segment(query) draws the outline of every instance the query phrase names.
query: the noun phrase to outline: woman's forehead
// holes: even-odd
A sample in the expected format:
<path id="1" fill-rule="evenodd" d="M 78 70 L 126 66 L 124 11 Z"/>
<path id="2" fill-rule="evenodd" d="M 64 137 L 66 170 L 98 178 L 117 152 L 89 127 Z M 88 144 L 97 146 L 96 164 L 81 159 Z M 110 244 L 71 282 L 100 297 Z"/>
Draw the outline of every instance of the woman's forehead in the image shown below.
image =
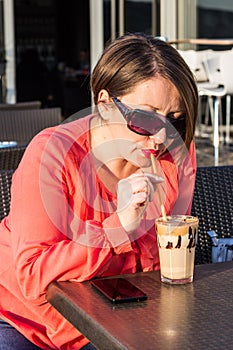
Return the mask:
<path id="1" fill-rule="evenodd" d="M 182 105 L 182 100 L 180 95 L 177 89 L 173 83 L 162 77 L 156 77 L 152 78 L 137 84 L 132 92 L 124 96 L 124 100 L 129 103 L 142 105 L 161 110 L 166 110 L 171 109 L 177 111 L 181 109 Z"/>

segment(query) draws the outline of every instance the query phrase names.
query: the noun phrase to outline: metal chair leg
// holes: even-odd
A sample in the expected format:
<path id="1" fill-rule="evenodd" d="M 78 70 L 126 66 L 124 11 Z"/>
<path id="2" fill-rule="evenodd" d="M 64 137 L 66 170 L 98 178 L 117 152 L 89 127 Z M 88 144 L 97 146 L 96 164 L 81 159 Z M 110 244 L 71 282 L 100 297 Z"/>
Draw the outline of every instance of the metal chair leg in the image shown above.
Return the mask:
<path id="1" fill-rule="evenodd" d="M 231 97 L 232 96 L 228 95 L 226 97 L 226 136 L 225 140 L 226 144 L 230 144 L 230 121 L 231 105 Z"/>
<path id="2" fill-rule="evenodd" d="M 213 126 L 214 128 L 213 137 L 214 153 L 215 165 L 216 167 L 219 163 L 219 116 L 220 100 L 219 98 L 215 98 L 214 103 L 214 116 Z"/>

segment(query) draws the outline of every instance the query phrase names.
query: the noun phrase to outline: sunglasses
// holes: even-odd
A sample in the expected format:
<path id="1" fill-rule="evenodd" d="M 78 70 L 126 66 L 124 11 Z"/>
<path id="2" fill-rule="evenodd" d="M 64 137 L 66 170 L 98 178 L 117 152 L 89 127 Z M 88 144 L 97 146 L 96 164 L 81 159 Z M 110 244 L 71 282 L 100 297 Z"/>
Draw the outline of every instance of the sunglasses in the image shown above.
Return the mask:
<path id="1" fill-rule="evenodd" d="M 186 129 L 186 117 L 184 113 L 178 118 L 173 117 L 169 115 L 166 117 L 160 114 L 155 112 L 138 109 L 130 109 L 117 98 L 115 97 L 111 97 L 114 103 L 125 119 L 127 123 L 127 127 L 132 131 L 140 135 L 146 136 L 150 136 L 154 135 L 159 132 L 162 128 L 166 128 L 166 136 L 169 138 L 175 138 L 179 135 L 184 136 Z"/>

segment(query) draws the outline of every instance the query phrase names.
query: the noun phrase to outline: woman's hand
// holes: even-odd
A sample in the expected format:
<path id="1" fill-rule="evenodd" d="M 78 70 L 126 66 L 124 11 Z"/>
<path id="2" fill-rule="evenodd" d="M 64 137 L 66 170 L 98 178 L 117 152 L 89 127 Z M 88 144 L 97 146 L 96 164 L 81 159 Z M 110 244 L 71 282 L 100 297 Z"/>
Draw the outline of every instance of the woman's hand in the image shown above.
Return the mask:
<path id="1" fill-rule="evenodd" d="M 153 201 L 152 200 L 157 183 L 164 181 L 164 179 L 158 176 L 147 173 L 136 173 L 124 179 L 119 181 L 117 189 L 117 213 L 122 225 L 127 232 L 131 232 L 135 230 L 139 226 L 142 216 L 146 209 L 149 201 Z"/>

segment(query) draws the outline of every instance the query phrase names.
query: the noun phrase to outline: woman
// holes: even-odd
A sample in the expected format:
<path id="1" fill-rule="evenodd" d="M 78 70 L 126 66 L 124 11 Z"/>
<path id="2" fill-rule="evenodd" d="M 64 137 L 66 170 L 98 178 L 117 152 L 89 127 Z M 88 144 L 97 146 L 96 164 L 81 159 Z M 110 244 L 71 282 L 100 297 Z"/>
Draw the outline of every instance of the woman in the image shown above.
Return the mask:
<path id="1" fill-rule="evenodd" d="M 22 349 L 33 349 L 38 347 L 42 349 L 85 349 L 89 346 L 88 341 L 61 316 L 55 309 L 46 302 L 45 295 L 48 284 L 53 281 L 75 280 L 79 282 L 98 277 L 160 269 L 154 219 L 161 215 L 161 203 L 165 208 L 166 214 L 177 213 L 190 213 L 195 177 L 196 164 L 193 138 L 197 113 L 198 95 L 192 73 L 175 49 L 161 40 L 141 34 L 128 34 L 116 40 L 106 48 L 93 71 L 91 82 L 96 110 L 89 116 L 43 131 L 34 138 L 28 147 L 20 164 L 13 177 L 10 215 L 2 221 L 0 228 L 1 275 L 0 280 L 0 313 L 2 328 L 7 326 L 10 332 L 20 332 L 22 341 L 30 341 L 29 346 Z M 151 154 L 155 159 L 158 174 L 153 176 L 151 166 Z M 11 341 L 1 334 L 0 343 Z"/>

